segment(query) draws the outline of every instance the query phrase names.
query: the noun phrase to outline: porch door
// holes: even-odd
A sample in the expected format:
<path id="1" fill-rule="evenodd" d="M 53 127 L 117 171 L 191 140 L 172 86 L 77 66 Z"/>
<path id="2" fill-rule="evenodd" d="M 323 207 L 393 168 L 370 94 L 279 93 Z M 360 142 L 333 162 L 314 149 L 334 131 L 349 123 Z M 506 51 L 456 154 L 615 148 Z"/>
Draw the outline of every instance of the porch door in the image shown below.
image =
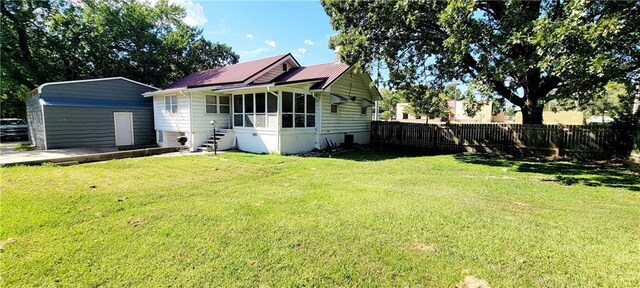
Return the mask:
<path id="1" fill-rule="evenodd" d="M 114 120 L 115 130 L 116 146 L 129 146 L 134 144 L 133 125 L 133 116 L 131 112 L 114 112 Z"/>

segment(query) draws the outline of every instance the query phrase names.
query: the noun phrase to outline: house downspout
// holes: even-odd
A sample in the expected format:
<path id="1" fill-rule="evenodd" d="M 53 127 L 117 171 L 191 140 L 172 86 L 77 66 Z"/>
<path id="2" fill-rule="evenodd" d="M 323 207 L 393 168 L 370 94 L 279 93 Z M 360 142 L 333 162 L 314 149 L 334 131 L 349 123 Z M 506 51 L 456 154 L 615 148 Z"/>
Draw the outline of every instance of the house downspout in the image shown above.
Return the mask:
<path id="1" fill-rule="evenodd" d="M 374 120 L 377 121 L 379 120 L 379 101 L 375 101 L 375 107 Z"/>
<path id="2" fill-rule="evenodd" d="M 321 149 L 321 138 L 320 140 L 322 133 L 322 113 L 323 109 L 322 102 L 322 94 L 320 94 L 317 98 L 315 92 L 312 92 L 313 97 L 317 99 L 318 101 L 319 113 L 317 113 L 318 115 L 319 122 L 316 128 L 317 129 L 316 146 L 317 149 Z"/>

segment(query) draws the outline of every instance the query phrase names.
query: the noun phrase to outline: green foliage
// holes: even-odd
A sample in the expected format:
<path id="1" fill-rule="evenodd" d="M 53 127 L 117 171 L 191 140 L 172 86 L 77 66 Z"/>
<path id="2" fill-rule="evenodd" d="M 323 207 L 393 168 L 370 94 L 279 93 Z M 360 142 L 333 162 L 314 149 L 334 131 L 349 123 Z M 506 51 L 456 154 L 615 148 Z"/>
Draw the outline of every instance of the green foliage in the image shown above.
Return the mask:
<path id="1" fill-rule="evenodd" d="M 170 4 L 165 0 L 157 2 L 154 6 L 142 1 L 127 0 L 117 1 L 33 1 L 0 1 L 2 16 L 1 38 L 2 64 L 2 113 L 24 115 L 24 105 L 20 100 L 28 91 L 45 82 L 120 76 L 159 87 L 163 87 L 193 72 L 235 63 L 239 59 L 229 46 L 204 40 L 201 29 L 187 26 L 182 20 L 185 12 L 180 6 Z"/>
<path id="2" fill-rule="evenodd" d="M 475 117 L 478 111 L 479 112 L 482 107 L 483 103 L 479 102 L 474 99 L 473 95 L 469 94 L 465 97 L 464 107 L 465 113 L 465 114 L 469 116 L 470 117 Z"/>
<path id="3" fill-rule="evenodd" d="M 634 287 L 640 282 L 638 245 L 640 236 L 637 232 L 640 215 L 640 179 L 629 171 L 561 162 L 525 162 L 467 155 L 417 156 L 363 150 L 324 158 L 227 153 L 215 156 L 155 157 L 115 160 L 67 167 L 35 166 L 0 168 L 2 193 L 0 225 L 2 287 L 44 286 L 105 287 L 157 286 L 284 287 L 455 287 L 468 274 L 487 280 L 492 287 Z"/>
<path id="4" fill-rule="evenodd" d="M 356 63 L 366 68 L 381 62 L 389 68 L 389 85 L 403 89 L 419 83 L 445 83 L 459 80 L 466 83 L 476 81 L 487 87 L 497 97 L 505 99 L 522 110 L 524 123 L 542 123 L 542 110 L 545 103 L 553 99 L 587 100 L 594 96 L 594 92 L 610 81 L 630 84 L 640 71 L 640 1 L 470 1 L 460 0 L 438 1 L 359 1 L 325 0 L 321 2 L 330 18 L 332 25 L 339 33 L 331 39 L 332 47 L 339 46 L 342 59 L 349 63 Z"/>
<path id="5" fill-rule="evenodd" d="M 391 120 L 393 116 L 392 117 L 392 112 L 387 110 L 387 111 L 382 112 L 379 117 L 380 117 L 381 120 Z"/>
<path id="6" fill-rule="evenodd" d="M 457 85 L 451 83 L 444 86 L 443 93 L 445 93 L 447 100 L 456 100 L 454 101 L 462 100 L 465 98 L 464 97 Z"/>
<path id="7" fill-rule="evenodd" d="M 447 104 L 448 96 L 443 89 L 437 89 L 420 84 L 411 87 L 405 91 L 406 97 L 410 104 L 410 108 L 406 112 L 412 114 L 418 117 L 421 115 L 426 115 L 426 122 L 430 118 L 449 117 L 449 108 Z"/>
<path id="8" fill-rule="evenodd" d="M 382 96 L 382 101 L 380 102 L 380 106 L 385 112 L 389 111 L 387 118 L 381 118 L 384 119 L 388 119 L 397 118 L 396 111 L 398 103 L 406 102 L 405 97 L 402 91 L 392 90 L 386 88 L 382 88 L 380 92 Z"/>
<path id="9" fill-rule="evenodd" d="M 588 115 L 595 116 L 609 116 L 613 118 L 619 118 L 623 116 L 632 114 L 633 97 L 627 91 L 626 84 L 614 82 L 610 82 L 605 85 L 604 89 L 600 89 L 587 103 L 583 104 L 583 110 L 587 112 Z"/>

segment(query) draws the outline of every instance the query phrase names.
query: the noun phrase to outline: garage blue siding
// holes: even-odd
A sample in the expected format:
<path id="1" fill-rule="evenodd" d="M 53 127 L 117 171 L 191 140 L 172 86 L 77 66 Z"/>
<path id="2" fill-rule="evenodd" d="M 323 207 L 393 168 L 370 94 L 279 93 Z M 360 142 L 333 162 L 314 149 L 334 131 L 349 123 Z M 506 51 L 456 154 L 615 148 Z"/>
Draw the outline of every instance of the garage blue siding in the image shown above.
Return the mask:
<path id="1" fill-rule="evenodd" d="M 155 144 L 155 131 L 153 127 L 153 110 L 147 109 L 124 109 L 106 108 L 49 106 L 45 105 L 44 108 L 48 149 L 80 147 L 115 147 L 115 139 L 114 112 L 133 112 L 134 145 L 146 145 Z"/>
<path id="2" fill-rule="evenodd" d="M 115 141 L 114 112 L 132 112 L 133 118 L 134 146 L 155 144 L 155 133 L 153 119 L 153 98 L 144 98 L 142 94 L 156 89 L 152 87 L 122 78 L 106 78 L 64 82 L 46 83 L 39 87 L 39 94 L 30 97 L 27 101 L 30 129 L 36 146 L 41 149 L 72 148 L 81 147 L 115 147 Z"/>

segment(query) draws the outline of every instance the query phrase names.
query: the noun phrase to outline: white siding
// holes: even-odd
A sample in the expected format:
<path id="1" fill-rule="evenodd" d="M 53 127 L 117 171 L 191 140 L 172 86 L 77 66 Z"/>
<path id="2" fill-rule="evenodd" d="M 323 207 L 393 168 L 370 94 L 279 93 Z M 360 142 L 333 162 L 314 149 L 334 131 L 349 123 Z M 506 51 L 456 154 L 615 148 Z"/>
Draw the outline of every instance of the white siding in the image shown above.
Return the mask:
<path id="1" fill-rule="evenodd" d="M 278 152 L 279 134 L 277 131 L 260 130 L 258 131 L 252 128 L 235 128 L 234 131 L 236 138 L 236 144 L 239 150 L 256 153 L 265 153 Z"/>
<path id="2" fill-rule="evenodd" d="M 281 135 L 281 149 L 280 153 L 285 154 L 291 154 L 308 152 L 316 148 L 316 141 L 315 129 L 311 128 L 305 128 L 303 129 L 298 129 L 291 131 L 282 130 L 280 133 Z"/>
<path id="3" fill-rule="evenodd" d="M 338 105 L 338 113 L 331 113 L 330 108 L 330 97 L 329 93 L 321 93 L 322 101 L 321 99 L 322 106 L 321 133 L 337 133 L 370 131 L 372 107 L 368 108 L 366 114 L 361 114 L 361 103 L 362 99 L 372 100 L 372 96 L 368 86 L 358 74 L 346 73 L 330 87 L 330 92 L 347 98 L 355 96 L 357 99 L 354 101 L 349 101 Z"/>
<path id="4" fill-rule="evenodd" d="M 192 107 L 191 111 L 192 115 L 193 132 L 208 132 L 212 131 L 211 121 L 215 120 L 218 122 L 217 129 L 223 128 L 224 129 L 229 128 L 230 120 L 230 113 L 206 113 L 205 104 L 205 94 L 215 95 L 211 93 L 195 92 L 192 95 Z M 231 95 L 223 95 L 229 97 L 231 103 Z M 230 105 L 230 109 L 232 109 L 231 104 Z"/>
<path id="5" fill-rule="evenodd" d="M 188 132 L 190 128 L 189 125 L 189 98 L 181 95 L 177 95 L 178 105 L 178 109 L 177 113 L 170 113 L 169 111 L 165 111 L 165 104 L 164 96 L 154 96 L 153 101 L 155 130 L 179 132 Z M 170 96 L 176 96 L 175 94 Z"/>
<path id="6" fill-rule="evenodd" d="M 361 144 L 365 144 L 369 143 L 369 138 L 373 108 L 369 107 L 366 114 L 361 114 L 361 107 L 362 99 L 371 100 L 373 96 L 368 85 L 359 74 L 347 72 L 333 84 L 329 88 L 330 93 L 320 93 L 315 94 L 321 98 L 317 103 L 319 103 L 320 115 L 320 122 L 317 126 L 320 130 L 317 141 L 317 148 L 323 149 L 327 146 L 327 140 L 330 140 L 337 144 L 344 144 L 344 134 L 353 134 L 355 143 Z M 338 105 L 338 113 L 331 113 L 331 99 L 330 92 L 347 98 L 356 97 L 356 101 L 349 101 Z"/>

